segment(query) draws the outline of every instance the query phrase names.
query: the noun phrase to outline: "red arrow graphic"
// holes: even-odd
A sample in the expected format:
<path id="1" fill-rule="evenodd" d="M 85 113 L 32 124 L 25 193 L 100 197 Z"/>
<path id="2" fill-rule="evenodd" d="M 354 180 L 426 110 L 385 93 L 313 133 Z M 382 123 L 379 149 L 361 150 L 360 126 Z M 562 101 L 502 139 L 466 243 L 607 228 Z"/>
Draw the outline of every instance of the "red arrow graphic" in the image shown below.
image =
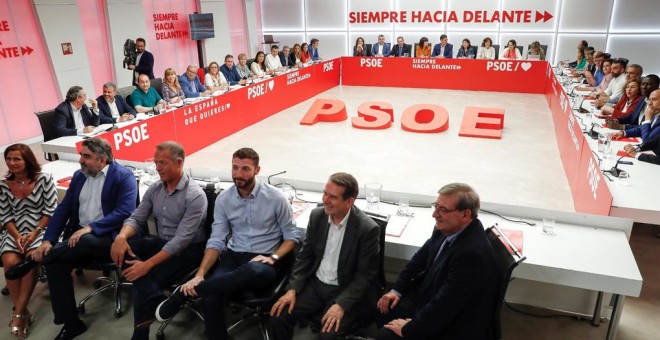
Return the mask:
<path id="1" fill-rule="evenodd" d="M 28 46 L 24 47 L 21 47 L 21 54 L 23 55 L 28 54 L 28 55 L 32 53 L 33 51 L 33 49 Z"/>

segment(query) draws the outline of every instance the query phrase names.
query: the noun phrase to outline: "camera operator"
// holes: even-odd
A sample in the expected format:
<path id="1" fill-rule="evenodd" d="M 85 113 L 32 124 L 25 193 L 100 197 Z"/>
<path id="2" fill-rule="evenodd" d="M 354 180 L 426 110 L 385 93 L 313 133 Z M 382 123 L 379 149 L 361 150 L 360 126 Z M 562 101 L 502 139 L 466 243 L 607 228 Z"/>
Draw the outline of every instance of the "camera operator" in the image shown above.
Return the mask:
<path id="1" fill-rule="evenodd" d="M 133 85 L 138 86 L 138 76 L 141 74 L 145 74 L 151 79 L 155 78 L 153 73 L 154 59 L 153 54 L 145 50 L 146 43 L 145 39 L 141 38 L 137 38 L 136 41 L 137 57 L 134 65 L 130 65 L 126 68 L 133 70 Z"/>

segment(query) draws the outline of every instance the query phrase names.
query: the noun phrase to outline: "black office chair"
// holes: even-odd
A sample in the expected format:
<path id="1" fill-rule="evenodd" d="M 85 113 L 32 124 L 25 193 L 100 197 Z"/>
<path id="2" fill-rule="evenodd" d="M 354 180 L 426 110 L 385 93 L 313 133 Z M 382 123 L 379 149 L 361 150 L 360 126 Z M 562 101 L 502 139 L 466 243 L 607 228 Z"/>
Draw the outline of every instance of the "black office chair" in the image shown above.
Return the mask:
<path id="1" fill-rule="evenodd" d="M 248 59 L 246 63 L 246 65 L 251 71 L 251 66 L 253 62 L 254 64 L 255 59 L 253 58 L 249 59 Z"/>
<path id="2" fill-rule="evenodd" d="M 523 46 L 521 46 L 517 45 L 516 47 L 519 51 L 521 56 L 523 56 Z"/>
<path id="3" fill-rule="evenodd" d="M 496 224 L 486 230 L 487 237 L 493 250 L 500 275 L 497 283 L 499 287 L 493 319 L 496 333 L 496 339 L 501 339 L 502 335 L 501 318 L 500 314 L 502 306 L 509 283 L 511 280 L 512 271 L 522 262 L 526 259 L 518 250 L 515 245 L 511 242 Z"/>
<path id="4" fill-rule="evenodd" d="M 214 211 L 216 198 L 221 192 L 217 191 L 214 183 L 208 183 L 203 189 L 207 199 L 207 214 L 204 223 L 207 240 L 210 235 L 214 218 Z M 204 319 L 197 306 L 197 299 L 188 299 L 181 308 L 182 309 L 169 319 L 163 322 L 159 327 L 156 333 L 156 338 L 159 340 L 165 339 L 165 330 L 169 324 L 180 311 L 187 310 L 191 312 L 203 322 Z M 196 268 L 170 287 L 170 291 L 174 291 L 179 286 L 185 283 L 194 277 L 198 270 L 197 268 Z"/>
<path id="5" fill-rule="evenodd" d="M 85 303 L 95 296 L 107 290 L 112 290 L 115 301 L 115 307 L 114 314 L 115 318 L 121 317 L 124 313 L 122 308 L 121 293 L 123 288 L 132 286 L 132 283 L 128 281 L 122 276 L 121 271 L 112 261 L 108 262 L 104 261 L 91 260 L 83 264 L 76 269 L 76 274 L 81 275 L 83 270 L 102 271 L 103 275 L 97 278 L 93 283 L 94 291 L 82 299 L 78 304 L 78 313 L 82 315 L 86 313 Z M 140 197 L 139 193 L 140 179 L 136 178 L 138 190 L 136 197 L 136 208 L 140 203 Z"/>
<path id="6" fill-rule="evenodd" d="M 268 331 L 268 321 L 270 317 L 270 310 L 279 297 L 283 295 L 288 284 L 289 278 L 292 271 L 296 256 L 292 253 L 281 259 L 283 268 L 279 273 L 273 285 L 259 289 L 249 289 L 238 292 L 228 298 L 228 303 L 232 308 L 241 309 L 248 309 L 250 312 L 246 314 L 240 319 L 228 327 L 227 330 L 229 332 L 246 321 L 255 318 L 258 320 L 262 338 L 266 340 L 270 339 Z"/>
<path id="7" fill-rule="evenodd" d="M 162 98 L 162 78 L 155 78 L 150 80 L 151 87 L 153 87 Z"/>
<path id="8" fill-rule="evenodd" d="M 44 141 L 45 142 L 58 138 L 57 132 L 55 128 L 55 110 L 46 110 L 48 111 L 35 112 L 40 124 L 42 130 Z M 45 158 L 49 161 L 57 160 L 57 156 L 54 154 L 45 154 Z"/>
<path id="9" fill-rule="evenodd" d="M 130 94 L 126 96 L 125 100 L 128 106 L 129 105 L 131 107 L 135 108 L 135 107 L 132 102 L 131 95 L 132 94 Z"/>
<path id="10" fill-rule="evenodd" d="M 367 52 L 367 56 L 372 56 L 372 44 L 365 44 L 365 48 Z"/>
<path id="11" fill-rule="evenodd" d="M 499 50 L 500 46 L 498 45 L 491 45 L 495 50 L 495 60 L 498 60 L 499 58 Z"/>

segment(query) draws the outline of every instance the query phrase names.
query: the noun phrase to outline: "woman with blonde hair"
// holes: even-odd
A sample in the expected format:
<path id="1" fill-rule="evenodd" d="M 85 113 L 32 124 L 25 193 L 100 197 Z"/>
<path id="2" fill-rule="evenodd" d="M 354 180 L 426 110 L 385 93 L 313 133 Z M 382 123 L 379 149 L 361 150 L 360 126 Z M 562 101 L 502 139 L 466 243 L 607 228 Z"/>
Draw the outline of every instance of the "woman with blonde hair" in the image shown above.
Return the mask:
<path id="1" fill-rule="evenodd" d="M 240 77 L 245 79 L 250 78 L 255 76 L 254 74 L 249 68 L 247 64 L 247 55 L 244 53 L 240 53 L 238 56 L 238 63 L 236 66 L 238 72 Z"/>
<path id="2" fill-rule="evenodd" d="M 167 68 L 164 72 L 163 82 L 161 90 L 163 99 L 171 104 L 180 102 L 185 99 L 185 95 L 180 85 L 178 76 L 173 68 Z"/>
<path id="3" fill-rule="evenodd" d="M 538 60 L 545 60 L 545 53 L 543 49 L 538 41 L 533 41 L 535 42 L 532 42 L 529 48 L 527 55 L 527 59 L 530 59 L 530 56 L 538 56 Z"/>

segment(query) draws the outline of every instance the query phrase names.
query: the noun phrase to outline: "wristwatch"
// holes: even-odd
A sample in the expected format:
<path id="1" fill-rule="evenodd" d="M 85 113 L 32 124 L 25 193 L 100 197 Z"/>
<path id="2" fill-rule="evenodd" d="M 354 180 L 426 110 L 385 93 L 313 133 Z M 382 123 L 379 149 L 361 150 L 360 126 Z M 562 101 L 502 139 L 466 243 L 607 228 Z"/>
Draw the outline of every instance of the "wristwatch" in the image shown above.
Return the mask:
<path id="1" fill-rule="evenodd" d="M 274 253 L 270 256 L 274 261 L 278 261 L 280 259 L 279 255 L 278 255 Z"/>

